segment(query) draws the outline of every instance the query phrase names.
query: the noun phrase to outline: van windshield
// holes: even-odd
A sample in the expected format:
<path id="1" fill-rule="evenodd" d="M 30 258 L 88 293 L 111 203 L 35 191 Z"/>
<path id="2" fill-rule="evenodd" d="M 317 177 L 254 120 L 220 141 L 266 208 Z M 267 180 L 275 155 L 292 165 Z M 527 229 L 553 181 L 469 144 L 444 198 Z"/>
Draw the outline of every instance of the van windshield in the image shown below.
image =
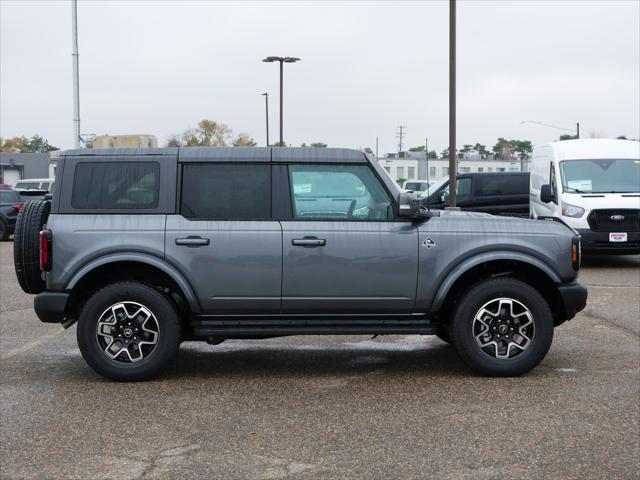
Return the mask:
<path id="1" fill-rule="evenodd" d="M 560 162 L 560 168 L 563 191 L 569 193 L 635 193 L 640 192 L 640 159 L 594 159 L 592 160 L 573 160 Z"/>

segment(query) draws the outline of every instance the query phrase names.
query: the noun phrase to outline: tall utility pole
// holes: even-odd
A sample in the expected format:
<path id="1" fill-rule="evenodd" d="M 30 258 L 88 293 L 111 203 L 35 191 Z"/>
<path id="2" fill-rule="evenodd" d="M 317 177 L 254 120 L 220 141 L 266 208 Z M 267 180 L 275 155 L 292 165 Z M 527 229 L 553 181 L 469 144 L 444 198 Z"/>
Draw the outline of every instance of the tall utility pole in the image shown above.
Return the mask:
<path id="1" fill-rule="evenodd" d="M 399 140 L 398 151 L 399 153 L 403 151 L 403 138 L 405 134 L 406 134 L 404 130 L 406 127 L 402 125 L 401 125 L 397 127 L 399 130 L 396 136 Z"/>
<path id="2" fill-rule="evenodd" d="M 456 207 L 456 0 L 449 0 L 449 5 L 450 9 L 449 14 L 449 207 Z"/>
<path id="3" fill-rule="evenodd" d="M 261 95 L 265 97 L 265 102 L 266 122 L 266 146 L 269 147 L 269 121 L 268 100 L 268 95 L 270 95 L 266 92 Z"/>
<path id="4" fill-rule="evenodd" d="M 426 171 L 427 169 L 426 177 L 427 183 L 429 180 L 429 157 L 428 142 L 428 138 L 425 138 L 425 144 L 426 164 Z"/>
<path id="5" fill-rule="evenodd" d="M 579 139 L 580 137 L 580 124 L 578 121 L 576 124 L 576 138 Z"/>
<path id="6" fill-rule="evenodd" d="M 378 158 L 378 152 L 379 154 L 378 150 L 379 140 L 377 136 L 376 138 L 376 144 L 375 155 L 377 160 Z"/>
<path id="7" fill-rule="evenodd" d="M 300 60 L 300 58 L 292 57 L 269 56 L 262 60 L 265 62 L 270 63 L 275 62 L 279 62 L 280 86 L 279 91 L 280 89 L 280 132 L 279 145 L 284 147 L 283 132 L 283 63 L 294 63 Z"/>
<path id="8" fill-rule="evenodd" d="M 73 119 L 74 137 L 74 148 L 80 148 L 80 115 L 79 92 L 79 57 L 78 42 L 77 19 L 77 0 L 72 0 L 72 41 L 73 91 L 73 101 L 74 115 Z"/>

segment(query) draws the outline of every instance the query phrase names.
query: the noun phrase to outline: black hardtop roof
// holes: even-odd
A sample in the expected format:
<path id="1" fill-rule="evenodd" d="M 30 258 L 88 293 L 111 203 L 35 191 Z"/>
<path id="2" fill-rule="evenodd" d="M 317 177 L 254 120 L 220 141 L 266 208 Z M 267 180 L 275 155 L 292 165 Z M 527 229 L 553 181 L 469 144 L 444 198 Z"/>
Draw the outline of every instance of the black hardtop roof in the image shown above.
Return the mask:
<path id="1" fill-rule="evenodd" d="M 64 151 L 60 154 L 68 157 L 89 156 L 112 157 L 117 156 L 155 156 L 160 155 L 177 156 L 179 162 L 311 162 L 342 163 L 367 163 L 367 156 L 362 152 L 357 150 L 341 148 L 287 147 L 167 147 L 163 148 L 124 148 L 102 149 L 80 149 Z"/>

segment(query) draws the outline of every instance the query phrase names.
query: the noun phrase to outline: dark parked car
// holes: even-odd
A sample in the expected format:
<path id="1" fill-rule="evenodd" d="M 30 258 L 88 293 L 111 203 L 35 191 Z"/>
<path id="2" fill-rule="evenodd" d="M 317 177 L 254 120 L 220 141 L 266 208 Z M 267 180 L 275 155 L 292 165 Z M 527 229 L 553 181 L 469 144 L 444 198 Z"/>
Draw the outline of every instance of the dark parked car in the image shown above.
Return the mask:
<path id="1" fill-rule="evenodd" d="M 4 241 L 8 239 L 10 235 L 14 233 L 16 219 L 20 210 L 22 209 L 24 202 L 16 191 L 9 189 L 0 189 L 0 241 Z"/>
<path id="2" fill-rule="evenodd" d="M 529 172 L 498 172 L 496 173 L 465 173 L 457 175 L 456 204 L 463 210 L 482 212 L 497 215 L 505 215 L 529 217 Z M 432 208 L 442 208 L 448 205 L 449 197 L 449 187 L 448 180 L 446 179 L 431 187 L 422 205 Z"/>

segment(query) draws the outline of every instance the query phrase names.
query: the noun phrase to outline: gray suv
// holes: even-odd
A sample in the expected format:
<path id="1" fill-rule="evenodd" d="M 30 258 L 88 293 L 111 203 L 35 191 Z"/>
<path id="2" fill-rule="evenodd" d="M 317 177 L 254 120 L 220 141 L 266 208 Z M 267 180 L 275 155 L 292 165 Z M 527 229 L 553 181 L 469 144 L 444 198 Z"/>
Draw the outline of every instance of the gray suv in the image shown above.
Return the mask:
<path id="1" fill-rule="evenodd" d="M 172 359 L 182 341 L 203 340 L 215 345 L 227 339 L 265 338 L 291 335 L 382 334 L 437 335 L 454 346 L 468 366 L 485 375 L 512 376 L 528 372 L 542 360 L 551 345 L 554 327 L 571 318 L 586 305 L 587 290 L 576 281 L 580 260 L 580 237 L 566 225 L 553 221 L 508 218 L 468 212 L 425 210 L 417 196 L 402 192 L 373 158 L 355 150 L 314 148 L 163 148 L 74 150 L 61 153 L 51 200 L 29 201 L 17 221 L 15 259 L 17 277 L 24 291 L 35 294 L 35 311 L 42 322 L 60 323 L 66 328 L 78 321 L 77 338 L 82 356 L 95 371 L 113 380 L 144 380 L 154 375 Z"/>

